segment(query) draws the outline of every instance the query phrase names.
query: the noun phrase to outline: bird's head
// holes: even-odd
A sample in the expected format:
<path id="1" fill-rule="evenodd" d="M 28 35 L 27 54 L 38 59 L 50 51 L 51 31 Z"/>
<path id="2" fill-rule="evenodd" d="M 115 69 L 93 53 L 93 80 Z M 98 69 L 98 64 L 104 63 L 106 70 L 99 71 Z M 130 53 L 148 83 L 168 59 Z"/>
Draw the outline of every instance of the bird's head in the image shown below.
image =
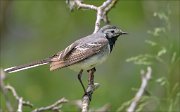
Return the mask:
<path id="1" fill-rule="evenodd" d="M 104 37 L 109 41 L 110 49 L 110 53 L 112 51 L 113 47 L 114 46 L 117 39 L 120 35 L 127 34 L 127 33 L 122 31 L 122 30 L 115 26 L 110 25 L 106 25 L 102 27 L 99 31 L 99 32 L 104 34 Z"/>
<path id="2" fill-rule="evenodd" d="M 111 39 L 116 38 L 117 40 L 117 37 L 121 36 L 119 35 L 127 34 L 127 32 L 123 32 L 122 30 L 115 26 L 110 25 L 106 25 L 104 26 L 98 31 L 104 34 L 107 39 Z"/>

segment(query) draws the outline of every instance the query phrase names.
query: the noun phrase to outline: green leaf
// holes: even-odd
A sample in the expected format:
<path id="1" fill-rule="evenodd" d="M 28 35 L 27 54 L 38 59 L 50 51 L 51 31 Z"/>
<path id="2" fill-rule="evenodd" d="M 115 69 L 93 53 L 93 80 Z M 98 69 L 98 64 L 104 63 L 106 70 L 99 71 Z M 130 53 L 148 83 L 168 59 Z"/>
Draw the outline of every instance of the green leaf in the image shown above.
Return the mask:
<path id="1" fill-rule="evenodd" d="M 156 11 L 153 15 L 156 17 L 157 17 L 161 20 L 163 20 L 168 21 L 169 19 L 169 17 L 163 12 L 160 13 L 160 12 L 157 13 Z"/>
<path id="2" fill-rule="evenodd" d="M 146 43 L 152 46 L 156 46 L 158 44 L 156 42 L 149 40 L 145 40 L 145 44 Z"/>
<path id="3" fill-rule="evenodd" d="M 134 64 L 141 65 L 150 65 L 153 63 L 149 60 L 152 58 L 153 58 L 155 57 L 149 54 L 145 54 L 141 55 L 143 54 L 140 55 L 126 59 L 126 62 L 133 62 Z"/>
<path id="4" fill-rule="evenodd" d="M 147 33 L 153 35 L 155 37 L 161 36 L 160 35 L 160 33 L 165 33 L 166 31 L 165 27 L 156 27 L 156 29 L 155 27 L 153 31 L 149 30 L 148 29 Z"/>
<path id="5" fill-rule="evenodd" d="M 161 55 L 166 54 L 167 51 L 165 47 L 161 48 L 161 49 L 157 54 L 158 57 L 163 56 Z"/>
<path id="6" fill-rule="evenodd" d="M 162 86 L 165 86 L 163 85 L 167 84 L 167 79 L 164 77 L 160 77 L 162 78 L 159 78 L 155 81 L 158 83 Z"/>

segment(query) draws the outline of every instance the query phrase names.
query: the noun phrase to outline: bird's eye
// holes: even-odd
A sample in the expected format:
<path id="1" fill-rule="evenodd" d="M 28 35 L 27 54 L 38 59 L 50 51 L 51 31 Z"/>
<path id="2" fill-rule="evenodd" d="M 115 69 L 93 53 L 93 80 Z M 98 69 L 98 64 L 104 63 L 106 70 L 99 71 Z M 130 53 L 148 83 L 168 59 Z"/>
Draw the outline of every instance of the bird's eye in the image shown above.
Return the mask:
<path id="1" fill-rule="evenodd" d="M 114 30 L 112 30 L 111 33 L 114 33 Z"/>

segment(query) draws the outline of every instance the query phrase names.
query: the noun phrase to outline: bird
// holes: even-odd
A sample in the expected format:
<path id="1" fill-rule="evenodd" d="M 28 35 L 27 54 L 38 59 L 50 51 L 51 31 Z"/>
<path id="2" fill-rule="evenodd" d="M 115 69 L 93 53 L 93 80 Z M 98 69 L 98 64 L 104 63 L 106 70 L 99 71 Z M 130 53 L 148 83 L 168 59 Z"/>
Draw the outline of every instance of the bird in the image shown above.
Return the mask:
<path id="1" fill-rule="evenodd" d="M 78 77 L 79 80 L 83 88 L 84 92 L 86 92 L 85 88 L 82 82 L 81 77 L 83 71 L 86 70 L 88 71 L 92 69 L 95 70 L 95 67 L 100 64 L 104 62 L 108 57 L 111 53 L 114 47 L 115 43 L 119 36 L 126 34 L 128 33 L 121 30 L 121 29 L 113 25 L 106 25 L 101 28 L 95 33 L 89 35 L 85 37 L 79 39 L 74 42 L 68 46 L 63 50 L 62 50 L 54 55 L 53 55 L 50 57 L 37 61 L 31 63 L 18 66 L 11 67 L 3 70 L 8 73 L 12 73 L 20 71 L 39 66 L 43 65 L 50 64 L 50 71 L 51 71 L 67 67 L 75 71 L 79 72 Z"/>

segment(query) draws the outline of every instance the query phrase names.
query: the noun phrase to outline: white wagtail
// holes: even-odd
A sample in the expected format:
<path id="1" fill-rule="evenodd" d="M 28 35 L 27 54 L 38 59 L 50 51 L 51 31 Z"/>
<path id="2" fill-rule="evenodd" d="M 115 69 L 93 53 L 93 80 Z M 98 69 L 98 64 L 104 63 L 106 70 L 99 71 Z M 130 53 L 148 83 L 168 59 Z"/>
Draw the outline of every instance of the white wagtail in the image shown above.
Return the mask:
<path id="1" fill-rule="evenodd" d="M 126 34 L 128 33 L 124 32 L 120 29 L 115 26 L 109 25 L 105 25 L 107 26 L 102 27 L 98 32 L 85 37 L 79 39 L 74 42 L 63 50 L 52 56 L 48 58 L 38 61 L 31 63 L 18 66 L 11 67 L 3 70 L 6 71 L 4 72 L 11 73 L 16 72 L 27 69 L 39 66 L 41 65 L 50 64 L 50 71 L 62 68 L 67 67 L 76 71 L 80 71 L 78 75 L 78 78 L 85 92 L 85 89 L 83 83 L 82 85 L 81 76 L 83 70 L 89 70 L 93 68 L 97 65 L 100 64 L 106 60 L 108 56 L 112 51 L 113 47 L 114 46 L 117 39 L 120 35 Z"/>

